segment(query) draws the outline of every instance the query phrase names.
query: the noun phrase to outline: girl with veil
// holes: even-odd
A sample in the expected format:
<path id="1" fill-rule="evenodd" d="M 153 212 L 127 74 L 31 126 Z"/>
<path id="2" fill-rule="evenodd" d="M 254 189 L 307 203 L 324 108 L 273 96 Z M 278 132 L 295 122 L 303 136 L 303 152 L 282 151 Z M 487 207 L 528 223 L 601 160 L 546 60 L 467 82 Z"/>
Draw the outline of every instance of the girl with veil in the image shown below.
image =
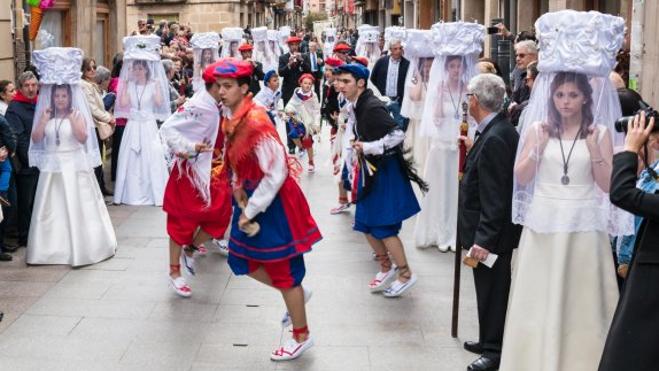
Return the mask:
<path id="1" fill-rule="evenodd" d="M 620 105 L 616 92 L 608 78 L 623 40 L 625 24 L 622 18 L 595 12 L 579 12 L 567 10 L 542 15 L 535 24 L 540 48 L 537 76 L 520 138 L 514 172 L 513 221 L 523 226 L 512 282 L 503 343 L 501 370 L 536 370 L 540 364 L 543 370 L 596 370 L 618 299 L 615 267 L 612 259 L 609 236 L 620 236 L 633 231 L 633 217 L 610 205 L 609 192 L 614 148 L 623 143 L 623 135 L 614 131 L 614 121 L 621 116 Z"/>
<path id="2" fill-rule="evenodd" d="M 369 63 L 367 67 L 372 67 L 381 55 L 381 50 L 379 44 L 379 40 L 380 32 L 378 27 L 365 24 L 359 27 L 358 30 L 359 37 L 355 49 L 355 53 L 359 56 L 367 57 Z"/>
<path id="3" fill-rule="evenodd" d="M 34 52 L 33 61 L 41 76 L 40 98 L 37 105 L 29 149 L 30 166 L 37 166 L 40 171 L 28 240 L 26 260 L 28 264 L 61 264 L 79 266 L 97 263 L 114 255 L 117 243 L 113 227 L 93 170 L 101 164 L 94 124 L 85 96 L 80 87 L 83 54 L 79 48 L 48 48 Z"/>
<path id="4" fill-rule="evenodd" d="M 115 185 L 114 200 L 115 204 L 144 205 L 162 205 L 164 190 L 168 177 L 168 171 L 163 146 L 159 136 L 156 120 L 165 121 L 170 114 L 168 82 L 160 58 L 160 48 L 159 39 L 156 35 L 124 37 L 125 50 L 123 67 L 121 71 L 115 110 L 115 117 L 126 118 L 127 122 L 118 156 L 117 179 Z"/>
<path id="5" fill-rule="evenodd" d="M 282 53 L 281 49 L 279 45 L 279 31 L 275 30 L 267 30 L 267 45 L 268 51 L 272 56 L 272 57 L 275 62 L 275 66 L 278 67 L 278 59 Z M 272 68 L 275 69 L 277 68 Z"/>
<path id="6" fill-rule="evenodd" d="M 192 81 L 194 92 L 204 89 L 204 83 L 202 77 L 203 72 L 205 68 L 215 62 L 219 58 L 218 53 L 220 38 L 218 33 L 214 32 L 208 32 L 206 33 L 195 33 L 191 38 L 190 43 L 193 49 L 193 81 Z"/>
<path id="7" fill-rule="evenodd" d="M 241 55 L 238 49 L 240 45 L 243 38 L 243 29 L 239 27 L 227 27 L 222 30 L 222 39 L 223 43 L 222 54 L 222 58 L 230 57 L 231 58 L 242 59 Z"/>
<path id="8" fill-rule="evenodd" d="M 278 67 L 278 59 L 270 49 L 268 43 L 268 31 L 266 27 L 258 27 L 251 30 L 253 42 L 253 60 L 262 64 L 262 70 L 265 71 L 276 70 Z"/>
<path id="9" fill-rule="evenodd" d="M 427 139 L 421 136 L 419 132 L 419 128 L 424 110 L 426 94 L 430 77 L 430 71 L 434 58 L 433 49 L 428 47 L 433 36 L 429 30 L 408 30 L 403 45 L 405 52 L 405 56 L 410 60 L 410 67 L 407 74 L 405 82 L 405 93 L 401 107 L 401 115 L 409 119 L 404 146 L 412 149 L 413 156 L 417 168 L 424 169 L 427 149 Z"/>
<path id="10" fill-rule="evenodd" d="M 325 32 L 325 39 L 323 43 L 323 48 L 322 48 L 324 55 L 329 57 L 333 54 L 333 50 L 336 43 L 336 34 L 337 30 L 334 28 L 326 28 L 324 32 Z"/>
<path id="11" fill-rule="evenodd" d="M 437 246 L 441 252 L 446 252 L 450 249 L 455 251 L 458 202 L 458 150 L 457 139 L 460 134 L 459 126 L 462 120 L 462 103 L 466 98 L 467 84 L 472 77 L 476 75 L 476 66 L 484 38 L 484 26 L 473 23 L 457 22 L 453 23 L 438 23 L 432 27 L 433 41 L 436 56 L 432 64 L 425 103 L 426 108 L 423 113 L 419 135 L 427 140 L 428 144 L 423 178 L 429 183 L 429 189 L 422 201 L 421 211 L 417 218 L 414 233 L 416 247 Z"/>

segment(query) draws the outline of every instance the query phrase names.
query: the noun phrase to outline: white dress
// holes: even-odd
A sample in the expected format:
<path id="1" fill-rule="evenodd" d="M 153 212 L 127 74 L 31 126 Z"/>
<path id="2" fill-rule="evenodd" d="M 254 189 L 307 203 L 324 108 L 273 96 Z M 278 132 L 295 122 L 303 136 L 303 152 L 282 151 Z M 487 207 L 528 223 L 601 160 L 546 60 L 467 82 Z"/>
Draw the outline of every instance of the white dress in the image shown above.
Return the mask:
<path id="1" fill-rule="evenodd" d="M 117 245 L 115 233 L 102 195 L 92 169 L 88 171 L 76 171 L 72 166 L 74 157 L 83 155 L 84 148 L 74 136 L 68 118 L 62 121 L 51 119 L 45 126 L 45 147 L 51 156 L 57 156 L 57 160 L 62 166 L 62 172 L 40 172 L 27 244 L 27 264 L 62 264 L 74 266 L 93 264 L 114 256 Z M 60 124 L 60 146 L 55 143 L 57 124 Z"/>
<path id="2" fill-rule="evenodd" d="M 527 370 L 550 371 L 577 370 L 597 370 L 608 331 L 618 299 L 618 291 L 612 254 L 608 234 L 603 231 L 592 231 L 553 233 L 539 233 L 528 227 L 524 227 L 514 268 L 503 342 L 501 370 L 506 371 Z M 597 213 L 596 190 L 592 175 L 590 155 L 584 140 L 577 140 L 569 165 L 570 184 L 565 186 L 560 183 L 563 168 L 560 147 L 557 139 L 550 139 L 540 161 L 533 198 L 528 212 L 534 214 L 533 219 L 543 215 L 546 221 L 555 218 L 557 207 L 561 210 L 560 219 L 574 221 L 593 217 L 593 213 Z M 563 147 L 567 152 L 572 144 L 571 140 L 563 141 Z"/>
<path id="3" fill-rule="evenodd" d="M 455 119 L 456 109 L 447 92 L 441 102 L 442 107 L 429 107 L 425 109 L 435 109 L 443 114 L 436 118 L 438 124 L 444 126 L 439 132 L 444 133 L 442 137 L 428 138 L 428 149 L 426 157 L 423 179 L 428 183 L 429 189 L 421 201 L 421 210 L 417 217 L 414 231 L 415 245 L 419 247 L 437 246 L 444 251 L 450 246 L 454 248 L 456 237 L 458 200 L 458 152 L 457 139 L 459 135 L 459 124 L 462 119 Z"/>
<path id="4" fill-rule="evenodd" d="M 118 204 L 141 205 L 152 205 L 161 206 L 163 202 L 164 191 L 169 175 L 164 149 L 158 131 L 157 123 L 152 112 L 155 84 L 140 85 L 130 82 L 128 88 L 131 110 L 124 132 L 118 155 L 117 175 L 114 192 L 114 202 Z"/>

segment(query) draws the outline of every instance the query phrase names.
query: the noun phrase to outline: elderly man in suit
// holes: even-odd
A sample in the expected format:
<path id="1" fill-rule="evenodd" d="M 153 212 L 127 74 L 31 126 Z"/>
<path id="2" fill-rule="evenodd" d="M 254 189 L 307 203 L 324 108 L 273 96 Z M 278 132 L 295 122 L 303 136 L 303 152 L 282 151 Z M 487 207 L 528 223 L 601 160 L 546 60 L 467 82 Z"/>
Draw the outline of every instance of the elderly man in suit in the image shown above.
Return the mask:
<path id="1" fill-rule="evenodd" d="M 309 66 L 310 72 L 315 79 L 314 84 L 314 88 L 315 92 L 319 99 L 321 99 L 320 92 L 320 88 L 321 82 L 323 78 L 323 69 L 324 63 L 323 52 L 318 49 L 318 44 L 314 41 L 310 41 L 308 45 L 309 45 L 309 52 L 305 56 L 305 64 Z"/>
<path id="2" fill-rule="evenodd" d="M 402 105 L 405 87 L 405 80 L 409 66 L 409 60 L 403 57 L 403 49 L 400 40 L 391 40 L 388 55 L 381 57 L 375 64 L 371 73 L 370 79 L 382 95 L 390 98 L 394 102 Z"/>
<path id="3" fill-rule="evenodd" d="M 521 229 L 512 223 L 513 170 L 519 135 L 502 110 L 505 93 L 505 82 L 495 74 L 481 74 L 473 78 L 468 85 L 468 101 L 470 114 L 478 123 L 474 143 L 463 137 L 469 149 L 459 193 L 459 218 L 458 225 L 462 246 L 470 250 L 470 256 L 480 262 L 485 261 L 490 253 L 499 256 L 491 268 L 479 263 L 473 270 L 477 301 L 479 328 L 479 342 L 465 342 L 464 349 L 482 355 L 468 366 L 468 370 L 497 370 L 500 361 L 505 318 L 511 281 L 511 260 L 513 249 L 517 247 Z"/>

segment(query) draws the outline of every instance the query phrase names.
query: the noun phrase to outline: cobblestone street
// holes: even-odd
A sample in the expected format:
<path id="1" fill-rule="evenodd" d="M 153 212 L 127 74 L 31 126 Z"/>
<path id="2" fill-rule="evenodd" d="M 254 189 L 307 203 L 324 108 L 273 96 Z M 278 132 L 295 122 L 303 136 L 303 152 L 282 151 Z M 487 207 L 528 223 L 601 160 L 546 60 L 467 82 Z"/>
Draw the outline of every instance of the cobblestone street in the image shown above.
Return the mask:
<path id="1" fill-rule="evenodd" d="M 198 275 L 189 280 L 193 290 L 193 297 L 186 300 L 176 296 L 167 285 L 167 239 L 165 229 L 165 215 L 159 207 L 109 206 L 119 241 L 119 248 L 115 257 L 102 263 L 80 269 L 38 266 L 25 267 L 24 248 L 14 262 L 0 266 L 0 307 L 6 314 L 0 325 L 0 370 L 11 370 L 377 370 L 462 370 L 476 357 L 461 349 L 463 340 L 477 340 L 475 297 L 471 273 L 468 268 L 463 269 L 460 336 L 457 340 L 450 337 L 453 254 L 442 254 L 437 249 L 419 250 L 412 247 L 411 235 L 414 219 L 408 220 L 401 235 L 406 245 L 411 268 L 419 275 L 419 283 L 401 298 L 391 300 L 368 292 L 367 285 L 377 268 L 363 236 L 351 230 L 351 213 L 333 216 L 328 212 L 336 200 L 336 192 L 330 173 L 327 136 L 325 131 L 315 174 L 302 174 L 302 184 L 324 238 L 307 257 L 307 275 L 303 283 L 315 292 L 307 307 L 310 329 L 316 345 L 297 361 L 276 364 L 269 360 L 269 354 L 285 335 L 278 324 L 285 307 L 278 293 L 247 278 L 233 276 L 223 256 L 216 253 L 197 259 Z"/>

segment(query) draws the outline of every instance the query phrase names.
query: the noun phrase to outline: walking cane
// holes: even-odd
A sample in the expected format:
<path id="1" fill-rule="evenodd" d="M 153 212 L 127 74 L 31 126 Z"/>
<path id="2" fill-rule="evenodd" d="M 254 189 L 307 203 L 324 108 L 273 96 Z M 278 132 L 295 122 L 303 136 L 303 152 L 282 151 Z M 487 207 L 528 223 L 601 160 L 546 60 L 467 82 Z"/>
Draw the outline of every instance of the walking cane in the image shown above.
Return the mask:
<path id="1" fill-rule="evenodd" d="M 458 335 L 459 307 L 460 284 L 462 257 L 462 250 L 459 223 L 459 207 L 458 210 L 458 224 L 456 224 L 455 258 L 454 261 L 454 277 L 453 294 L 452 311 L 451 336 L 455 339 Z M 458 177 L 460 183 L 464 174 L 464 170 L 466 157 L 466 144 L 460 139 L 459 146 L 459 170 Z M 468 136 L 468 124 L 467 120 L 468 104 L 465 100 L 462 104 L 462 121 L 460 125 L 460 136 Z"/>

